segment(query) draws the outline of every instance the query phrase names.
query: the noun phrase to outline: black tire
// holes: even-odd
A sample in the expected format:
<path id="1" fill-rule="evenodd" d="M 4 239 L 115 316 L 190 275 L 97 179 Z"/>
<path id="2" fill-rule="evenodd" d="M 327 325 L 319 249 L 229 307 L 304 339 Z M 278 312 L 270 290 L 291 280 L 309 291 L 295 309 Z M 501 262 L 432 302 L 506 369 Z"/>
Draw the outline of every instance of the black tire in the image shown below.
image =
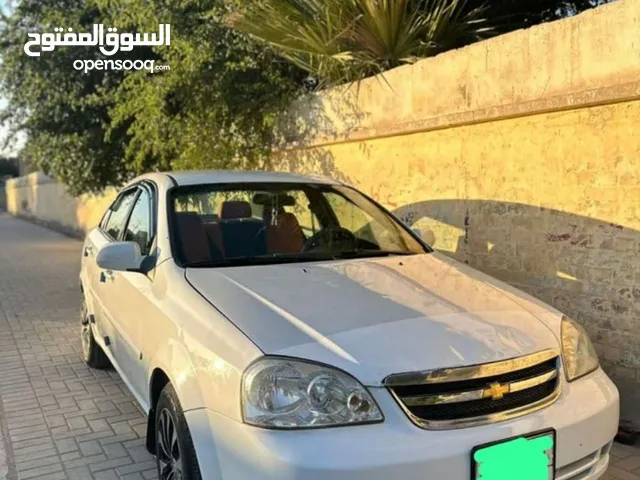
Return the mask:
<path id="1" fill-rule="evenodd" d="M 156 461 L 159 480 L 202 480 L 195 450 L 190 432 L 176 393 L 172 385 L 168 383 L 161 392 L 155 411 L 155 423 Z M 181 475 L 176 475 L 176 468 L 180 471 Z"/>
<path id="2" fill-rule="evenodd" d="M 90 367 L 96 369 L 106 369 L 110 367 L 111 363 L 100 346 L 95 341 L 88 314 L 86 304 L 83 303 L 81 314 L 81 331 L 82 353 L 84 362 Z"/>

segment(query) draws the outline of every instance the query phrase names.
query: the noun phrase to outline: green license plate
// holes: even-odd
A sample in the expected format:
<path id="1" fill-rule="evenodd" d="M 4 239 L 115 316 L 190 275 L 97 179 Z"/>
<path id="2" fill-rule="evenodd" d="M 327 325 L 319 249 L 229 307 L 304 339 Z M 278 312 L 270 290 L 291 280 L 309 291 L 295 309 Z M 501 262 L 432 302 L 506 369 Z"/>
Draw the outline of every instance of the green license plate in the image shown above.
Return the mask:
<path id="1" fill-rule="evenodd" d="M 554 480 L 555 474 L 555 431 L 546 431 L 477 447 L 472 451 L 472 480 Z"/>

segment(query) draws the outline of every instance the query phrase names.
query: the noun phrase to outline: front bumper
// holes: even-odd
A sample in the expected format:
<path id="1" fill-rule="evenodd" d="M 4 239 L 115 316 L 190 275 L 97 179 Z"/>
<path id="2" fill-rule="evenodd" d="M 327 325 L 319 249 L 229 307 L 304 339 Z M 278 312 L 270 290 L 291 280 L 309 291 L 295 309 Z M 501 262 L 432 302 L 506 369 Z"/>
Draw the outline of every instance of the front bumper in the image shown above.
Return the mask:
<path id="1" fill-rule="evenodd" d="M 392 478 L 407 480 L 443 479 L 452 480 L 470 480 L 471 450 L 478 445 L 551 428 L 556 429 L 556 480 L 595 480 L 603 474 L 607 467 L 610 444 L 617 431 L 619 418 L 619 398 L 617 389 L 601 369 L 573 383 L 564 382 L 562 394 L 553 405 L 517 419 L 484 426 L 454 430 L 430 431 L 418 428 L 405 415 L 385 388 L 371 389 L 386 417 L 384 423 L 375 425 L 299 431 L 279 431 L 258 429 L 235 421 L 206 409 L 189 411 L 185 414 L 193 437 L 203 478 L 213 480 L 384 480 Z"/>

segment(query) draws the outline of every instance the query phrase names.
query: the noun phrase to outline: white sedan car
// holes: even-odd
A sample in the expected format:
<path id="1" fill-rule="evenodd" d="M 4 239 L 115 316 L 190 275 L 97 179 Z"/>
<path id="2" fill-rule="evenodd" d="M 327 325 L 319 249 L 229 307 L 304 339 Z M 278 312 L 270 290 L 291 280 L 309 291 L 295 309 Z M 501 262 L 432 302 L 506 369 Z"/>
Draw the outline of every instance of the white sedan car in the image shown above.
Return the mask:
<path id="1" fill-rule="evenodd" d="M 84 243 L 80 280 L 84 297 L 82 340 L 85 363 L 96 368 L 115 367 L 148 416 L 147 445 L 156 458 L 162 480 L 389 480 L 593 480 L 604 474 L 619 420 L 619 392 L 600 367 L 591 342 L 580 325 L 538 300 L 432 250 L 418 235 L 369 197 L 340 182 L 312 177 L 268 173 L 196 172 L 147 174 L 134 180 L 122 191 Z"/>

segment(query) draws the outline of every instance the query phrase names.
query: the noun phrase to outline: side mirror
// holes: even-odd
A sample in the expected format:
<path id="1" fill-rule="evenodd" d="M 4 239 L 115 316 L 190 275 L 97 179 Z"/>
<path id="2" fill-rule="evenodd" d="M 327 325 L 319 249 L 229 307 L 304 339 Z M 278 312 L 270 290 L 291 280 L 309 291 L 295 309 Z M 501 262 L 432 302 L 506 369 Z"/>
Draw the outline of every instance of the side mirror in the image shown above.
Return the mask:
<path id="1" fill-rule="evenodd" d="M 102 269 L 106 270 L 121 271 L 137 271 L 141 268 L 142 257 L 138 243 L 133 242 L 116 242 L 104 246 L 99 251 L 96 258 L 97 265 Z"/>

